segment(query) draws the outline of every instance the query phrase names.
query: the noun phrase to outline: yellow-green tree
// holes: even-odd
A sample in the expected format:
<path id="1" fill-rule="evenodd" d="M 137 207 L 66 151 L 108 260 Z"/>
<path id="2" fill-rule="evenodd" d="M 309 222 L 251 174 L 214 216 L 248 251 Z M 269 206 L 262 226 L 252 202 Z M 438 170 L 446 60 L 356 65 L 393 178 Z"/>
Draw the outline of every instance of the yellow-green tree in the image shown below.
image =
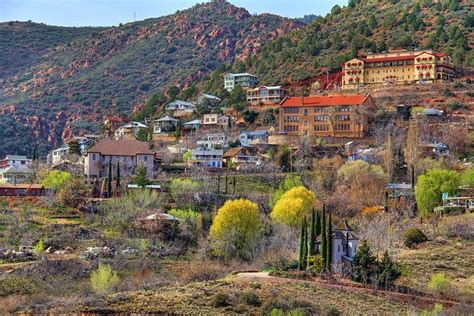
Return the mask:
<path id="1" fill-rule="evenodd" d="M 228 200 L 219 210 L 213 221 L 210 231 L 210 236 L 212 240 L 214 249 L 217 254 L 228 258 L 237 257 L 243 259 L 251 259 L 252 251 L 259 229 L 259 213 L 257 204 L 245 199 Z"/>
<path id="2" fill-rule="evenodd" d="M 270 215 L 275 222 L 296 227 L 300 224 L 304 217 L 309 217 L 315 202 L 316 201 L 315 194 L 303 186 L 299 186 L 291 189 L 282 195 L 275 205 Z"/>
<path id="3" fill-rule="evenodd" d="M 92 271 L 90 279 L 91 285 L 94 291 L 98 293 L 106 293 L 110 291 L 119 281 L 119 276 L 118 278 L 117 272 L 114 271 L 110 265 L 101 263 L 99 261 L 99 265 L 97 270 Z"/>
<path id="4" fill-rule="evenodd" d="M 71 178 L 71 174 L 68 172 L 56 170 L 51 170 L 53 171 L 48 171 L 43 177 L 41 183 L 48 189 L 49 189 L 54 192 L 58 191 L 59 189 L 63 187 L 66 182 Z"/>

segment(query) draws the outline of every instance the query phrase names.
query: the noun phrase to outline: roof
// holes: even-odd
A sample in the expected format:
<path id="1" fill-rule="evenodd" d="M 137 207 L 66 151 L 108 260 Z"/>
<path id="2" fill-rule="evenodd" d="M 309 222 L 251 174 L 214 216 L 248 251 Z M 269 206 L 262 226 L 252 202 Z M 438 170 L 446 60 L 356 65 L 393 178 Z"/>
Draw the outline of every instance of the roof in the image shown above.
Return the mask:
<path id="1" fill-rule="evenodd" d="M 350 105 L 362 105 L 369 96 L 370 95 L 355 94 L 351 95 L 336 95 L 322 96 L 298 97 L 288 97 L 284 99 L 281 103 L 281 107 L 293 107 L 306 106 L 310 107 L 327 106 Z"/>
<path id="2" fill-rule="evenodd" d="M 234 147 L 229 149 L 224 153 L 223 158 L 228 158 L 233 157 L 240 153 L 240 152 L 245 149 L 242 147 Z"/>
<path id="3" fill-rule="evenodd" d="M 152 184 L 151 185 L 147 185 L 144 187 L 151 189 L 161 189 L 161 186 L 160 185 Z M 136 184 L 129 184 L 128 183 L 127 188 L 134 189 L 136 189 L 140 187 Z"/>
<path id="4" fill-rule="evenodd" d="M 246 131 L 242 132 L 241 135 L 244 134 L 248 136 L 256 136 L 256 137 L 260 136 L 264 136 L 269 135 L 269 132 L 265 130 L 261 130 L 263 131 L 250 131 L 252 132 Z"/>
<path id="5" fill-rule="evenodd" d="M 180 100 L 176 100 L 167 104 L 166 107 L 167 108 L 173 107 L 181 105 L 185 107 L 190 107 L 194 108 L 195 106 L 196 105 L 190 102 Z"/>
<path id="6" fill-rule="evenodd" d="M 228 73 L 224 76 L 230 75 L 234 77 L 243 76 L 249 76 L 256 77 L 258 76 L 248 73 Z"/>
<path id="7" fill-rule="evenodd" d="M 222 100 L 218 97 L 213 95 L 203 93 L 198 96 L 198 97 L 202 96 L 208 99 L 211 99 L 220 101 Z"/>
<path id="8" fill-rule="evenodd" d="M 178 120 L 168 115 L 165 116 L 159 119 L 155 120 L 155 122 L 178 122 Z"/>
<path id="9" fill-rule="evenodd" d="M 5 160 L 29 160 L 26 156 L 22 155 L 6 155 Z"/>
<path id="10" fill-rule="evenodd" d="M 136 154 L 154 155 L 154 152 L 150 150 L 148 144 L 140 141 L 134 140 L 125 140 L 127 139 L 115 140 L 106 139 L 101 141 L 94 146 L 88 150 L 88 153 L 99 153 L 103 155 L 135 156 Z"/>
<path id="11" fill-rule="evenodd" d="M 4 174 L 5 173 L 32 173 L 32 171 L 25 165 L 21 165 L 19 166 L 9 166 L 5 168 L 1 169 L 0 168 L 0 173 Z"/>
<path id="12" fill-rule="evenodd" d="M 223 154 L 223 150 L 216 150 L 206 149 L 202 149 L 196 148 L 198 149 L 192 149 L 192 155 L 213 155 L 222 156 Z"/>
<path id="13" fill-rule="evenodd" d="M 44 186 L 40 184 L 17 184 L 1 183 L 0 185 L 0 189 L 44 189 Z"/>
<path id="14" fill-rule="evenodd" d="M 192 125 L 201 124 L 201 120 L 197 119 L 195 120 L 193 120 L 185 123 L 182 125 Z"/>
<path id="15" fill-rule="evenodd" d="M 398 190 L 411 190 L 412 188 L 412 184 L 410 183 L 388 183 L 386 186 L 387 189 Z"/>
<path id="16" fill-rule="evenodd" d="M 262 86 L 264 85 L 257 87 L 256 88 L 247 90 L 248 91 L 266 90 L 264 89 L 268 90 L 274 90 L 283 89 L 283 87 L 281 86 Z"/>
<path id="17" fill-rule="evenodd" d="M 121 128 L 133 128 L 137 127 L 142 128 L 148 128 L 148 126 L 142 123 L 138 122 L 131 122 L 125 125 L 120 127 Z"/>
<path id="18" fill-rule="evenodd" d="M 175 217 L 169 214 L 163 213 L 153 213 L 141 219 L 142 221 L 159 220 L 166 220 L 173 221 L 177 221 L 179 220 Z"/>

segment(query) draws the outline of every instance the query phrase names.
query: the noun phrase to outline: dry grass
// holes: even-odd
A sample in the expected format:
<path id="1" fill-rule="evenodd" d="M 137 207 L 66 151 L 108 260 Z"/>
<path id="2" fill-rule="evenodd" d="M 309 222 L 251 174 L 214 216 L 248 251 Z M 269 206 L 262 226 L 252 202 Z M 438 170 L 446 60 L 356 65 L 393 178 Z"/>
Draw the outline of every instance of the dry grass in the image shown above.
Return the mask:
<path id="1" fill-rule="evenodd" d="M 427 286 L 430 278 L 433 274 L 440 272 L 444 273 L 450 278 L 453 290 L 451 296 L 459 299 L 472 301 L 474 296 L 474 242 L 459 238 L 455 239 L 446 239 L 438 237 L 431 241 L 425 243 L 413 250 L 405 250 L 400 253 L 398 257 L 403 264 L 404 270 L 402 276 L 397 283 L 419 290 L 424 291 L 428 290 Z"/>

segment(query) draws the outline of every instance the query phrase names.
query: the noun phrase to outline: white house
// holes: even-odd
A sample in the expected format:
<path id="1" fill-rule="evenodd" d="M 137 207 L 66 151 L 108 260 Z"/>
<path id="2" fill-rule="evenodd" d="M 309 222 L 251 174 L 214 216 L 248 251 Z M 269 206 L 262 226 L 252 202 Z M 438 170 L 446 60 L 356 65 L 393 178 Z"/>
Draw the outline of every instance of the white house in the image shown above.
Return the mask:
<path id="1" fill-rule="evenodd" d="M 222 168 L 222 162 L 223 150 L 204 149 L 200 148 L 201 149 L 193 149 L 191 159 L 189 160 L 189 164 L 195 167 L 210 168 Z"/>
<path id="2" fill-rule="evenodd" d="M 27 158 L 26 156 L 12 155 L 7 155 L 5 159 L 0 160 L 0 183 L 8 183 L 13 184 L 22 183 L 26 181 L 31 174 L 31 170 L 29 168 L 31 164 L 32 160 Z"/>
<path id="3" fill-rule="evenodd" d="M 178 114 L 190 114 L 194 112 L 196 108 L 196 105 L 190 102 L 180 100 L 176 100 L 169 103 L 165 106 L 166 111 L 169 111 L 174 113 L 174 115 Z"/>
<path id="4" fill-rule="evenodd" d="M 249 147 L 252 146 L 252 142 L 259 141 L 264 142 L 264 143 L 268 142 L 269 132 L 267 131 L 255 131 L 251 132 L 243 131 L 239 136 L 239 140 L 241 145 L 245 147 Z"/>
<path id="5" fill-rule="evenodd" d="M 123 139 L 133 139 L 138 136 L 141 130 L 147 130 L 148 126 L 139 122 L 131 122 L 127 124 L 118 128 L 115 132 L 115 138 L 116 140 Z"/>
<path id="6" fill-rule="evenodd" d="M 157 134 L 166 133 L 170 133 L 175 132 L 179 123 L 180 122 L 176 119 L 168 115 L 165 115 L 167 116 L 161 118 L 154 121 L 154 133 Z"/>
<path id="7" fill-rule="evenodd" d="M 243 88 L 250 88 L 254 87 L 258 84 L 258 80 L 257 76 L 254 75 L 249 73 L 227 73 L 224 77 L 224 87 L 227 91 L 231 92 L 236 86 L 239 86 Z"/>
<path id="8" fill-rule="evenodd" d="M 248 89 L 246 93 L 247 93 L 247 102 L 252 105 L 265 104 L 270 104 L 274 105 L 278 104 L 288 95 L 288 91 L 281 86 L 260 86 L 253 89 Z"/>
<path id="9" fill-rule="evenodd" d="M 341 273 L 345 274 L 350 273 L 353 260 L 356 254 L 360 241 L 358 237 L 354 234 L 354 230 L 349 226 L 345 219 L 343 223 L 333 230 L 332 236 L 332 254 L 331 271 L 337 273 Z M 320 248 L 320 244 L 318 241 L 317 247 Z"/>

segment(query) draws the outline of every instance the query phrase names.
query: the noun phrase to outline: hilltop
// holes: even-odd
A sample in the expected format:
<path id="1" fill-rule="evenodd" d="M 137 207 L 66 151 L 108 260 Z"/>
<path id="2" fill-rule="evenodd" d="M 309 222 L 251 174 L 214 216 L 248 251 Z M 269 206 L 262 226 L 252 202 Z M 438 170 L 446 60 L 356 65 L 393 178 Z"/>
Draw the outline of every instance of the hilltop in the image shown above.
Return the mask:
<path id="1" fill-rule="evenodd" d="M 171 86 L 185 87 L 224 64 L 259 53 L 265 44 L 305 24 L 269 14 L 252 15 L 244 9 L 236 7 L 224 1 L 212 1 L 160 18 L 155 18 L 101 30 L 89 29 L 66 30 L 66 28 L 57 29 L 31 23 L 21 24 L 22 32 L 27 33 L 34 39 L 30 45 L 11 45 L 16 35 L 10 29 L 16 25 L 5 24 L 4 41 L 11 51 L 3 64 L 9 64 L 15 55 L 25 51 L 35 56 L 23 60 L 21 67 L 10 67 L 0 76 L 0 123 L 7 128 L 0 135 L 11 141 L 0 144 L 0 156 L 8 152 L 30 153 L 32 146 L 18 146 L 18 141 L 26 145 L 38 140 L 47 140 L 52 144 L 57 144 L 77 130 L 95 131 L 104 114 L 129 113 L 151 94 Z"/>

